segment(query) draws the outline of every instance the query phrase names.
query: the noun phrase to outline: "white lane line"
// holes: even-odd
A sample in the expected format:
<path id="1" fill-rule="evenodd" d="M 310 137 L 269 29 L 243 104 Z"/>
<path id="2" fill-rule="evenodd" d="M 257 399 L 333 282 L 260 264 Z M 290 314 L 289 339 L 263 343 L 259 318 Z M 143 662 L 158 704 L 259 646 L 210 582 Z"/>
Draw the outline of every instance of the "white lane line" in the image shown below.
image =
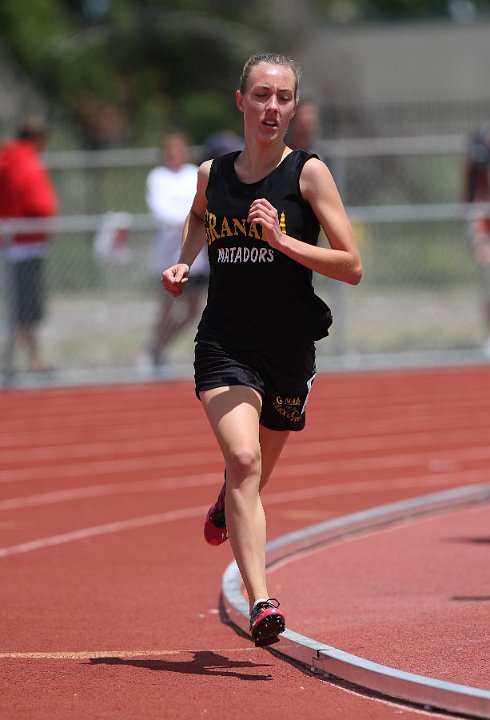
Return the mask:
<path id="1" fill-rule="evenodd" d="M 273 504 L 279 504 L 294 501 L 299 502 L 303 500 L 334 495 L 344 495 L 371 493 L 375 491 L 396 490 L 431 487 L 449 484 L 456 479 L 459 485 L 474 484 L 488 481 L 490 472 L 487 468 L 481 470 L 462 472 L 436 473 L 413 477 L 398 478 L 396 479 L 390 478 L 380 481 L 360 481 L 341 483 L 329 485 L 268 494 L 264 492 L 264 505 Z"/>
<path id="2" fill-rule="evenodd" d="M 140 472 L 150 469 L 167 468 L 171 465 L 177 467 L 201 466 L 220 461 L 215 449 L 192 456 L 186 453 L 148 458 L 110 459 L 105 461 L 85 462 L 53 466 L 38 466 L 0 471 L 0 482 L 4 483 L 62 478 L 87 475 L 113 474 L 120 472 Z M 324 457 L 318 457 L 314 463 L 306 463 L 294 466 L 300 470 L 321 464 L 323 468 L 327 467 L 330 473 L 355 470 L 365 471 L 372 469 L 408 467 L 435 462 L 450 462 L 455 464 L 459 462 L 490 460 L 490 445 L 453 449 L 431 450 L 412 452 L 396 453 L 377 455 L 332 459 L 326 452 Z M 297 458 L 290 458 L 289 463 L 295 462 Z M 280 472 L 286 473 L 283 467 Z M 300 453 L 298 459 L 304 454 Z"/>
<path id="3" fill-rule="evenodd" d="M 146 481 L 142 480 L 120 483 L 102 484 L 9 498 L 0 501 L 0 512 L 9 510 L 68 502 L 99 497 L 109 497 L 114 495 L 146 493 L 177 490 L 192 487 L 203 487 L 216 485 L 219 479 L 216 473 L 210 473 L 199 475 Z M 461 472 L 456 469 L 444 472 L 437 469 L 431 473 L 413 477 L 399 478 L 395 480 L 342 482 L 331 484 L 281 492 L 264 492 L 264 500 L 268 503 L 279 503 L 322 496 L 350 493 L 363 493 L 394 488 L 402 489 L 423 486 L 435 486 L 451 482 L 456 472 L 459 481 L 465 483 L 481 482 L 486 480 L 489 474 L 487 469 Z M 311 466 L 307 469 L 303 466 L 290 466 L 279 473 L 284 477 L 299 474 L 303 479 L 325 468 L 324 462 L 313 466 L 313 473 Z"/>
<path id="4" fill-rule="evenodd" d="M 110 650 L 84 651 L 34 652 L 0 652 L 0 660 L 6 659 L 21 660 L 80 660 L 96 658 L 111 658 L 118 657 L 123 658 L 154 657 L 158 657 L 182 655 L 204 652 L 211 652 L 207 646 L 206 648 L 195 648 L 175 650 L 158 650 L 152 649 L 144 650 Z M 247 646 L 243 647 L 219 648 L 211 650 L 214 653 L 253 652 L 262 651 L 254 646 L 250 647 Z"/>
<path id="5" fill-rule="evenodd" d="M 0 558 L 34 551 L 49 547 L 57 546 L 98 536 L 150 526 L 199 516 L 204 514 L 208 509 L 209 505 L 144 516 L 123 521 L 119 521 L 81 529 L 31 541 L 8 547 L 0 548 Z"/>
<path id="6" fill-rule="evenodd" d="M 435 441 L 441 439 L 449 445 L 453 444 L 463 446 L 471 441 L 474 445 L 476 436 L 487 440 L 488 422 L 482 422 L 479 428 L 473 423 L 471 429 L 459 426 L 455 428 L 432 430 L 413 430 L 403 426 L 399 429 L 394 428 L 392 423 L 386 423 L 376 432 L 371 422 L 369 426 L 370 435 L 345 437 L 345 436 L 304 440 L 300 445 L 303 453 L 320 450 L 324 452 L 330 448 L 337 450 L 340 441 L 343 449 L 351 451 L 362 451 L 393 446 L 399 448 L 405 446 L 421 448 L 428 445 L 432 448 Z M 58 442 L 51 445 L 45 443 L 38 446 L 32 446 L 32 441 L 27 453 L 25 447 L 10 447 L 6 446 L 2 448 L 2 463 L 31 463 L 35 461 L 50 461 L 54 463 L 61 460 L 73 459 L 77 460 L 103 458 L 118 454 L 121 450 L 121 438 L 117 440 L 100 440 L 88 442 L 75 442 L 60 444 L 58 435 Z M 124 455 L 129 456 L 133 453 L 140 455 L 151 452 L 162 454 L 164 451 L 182 449 L 187 453 L 209 449 L 209 435 L 192 433 L 193 449 L 188 446 L 189 428 L 185 436 L 149 437 L 124 439 Z"/>
<path id="7" fill-rule="evenodd" d="M 31 541 L 8 547 L 0 548 L 0 558 L 11 556 L 78 541 L 93 537 L 145 527 L 199 516 L 204 514 L 208 509 L 208 505 L 172 511 L 94 526 Z M 375 490 L 401 490 L 420 486 L 427 487 L 447 484 L 453 476 L 444 475 L 435 476 L 427 476 L 415 479 L 389 480 L 368 483 L 364 482 L 344 483 L 322 487 L 302 488 L 298 490 L 279 493 L 264 494 L 264 505 L 277 504 L 316 498 L 330 495 L 361 494 Z M 459 483 L 464 476 L 468 483 L 481 481 L 483 474 L 487 479 L 488 471 L 483 471 L 474 473 L 462 474 L 457 475 Z"/>
<path id="8" fill-rule="evenodd" d="M 159 424 L 149 422 L 144 424 L 136 425 L 122 421 L 115 424 L 113 415 L 104 423 L 91 423 L 90 430 L 86 430 L 91 420 L 70 424 L 68 416 L 61 418 L 51 427 L 47 427 L 45 423 L 40 423 L 31 428 L 27 420 L 23 422 L 22 427 L 9 429 L 6 425 L 2 424 L 2 434 L 0 438 L 0 449 L 13 453 L 27 447 L 51 450 L 61 450 L 66 446 L 69 450 L 77 446 L 96 447 L 102 444 L 120 444 L 121 440 L 128 443 L 137 442 L 140 438 L 143 442 L 151 444 L 154 442 L 164 444 L 174 437 L 178 439 L 187 436 L 199 443 L 209 441 L 210 436 L 208 428 L 201 423 L 194 423 L 190 420 L 182 423 L 170 421 L 172 433 L 169 437 L 165 432 L 170 422 L 165 418 L 160 418 Z"/>
<path id="9" fill-rule="evenodd" d="M 2 463 L 30 463 L 36 461 L 49 461 L 54 462 L 65 461 L 69 459 L 95 459 L 99 457 L 118 456 L 123 448 L 124 456 L 139 455 L 152 452 L 161 454 L 168 450 L 175 450 L 179 448 L 186 453 L 200 452 L 204 449 L 210 449 L 209 435 L 202 435 L 192 434 L 192 447 L 189 446 L 189 433 L 182 437 L 173 436 L 129 439 L 122 437 L 112 440 L 101 440 L 90 442 L 81 442 L 63 443 L 58 435 L 58 443 L 50 445 L 44 444 L 37 446 L 32 446 L 32 441 L 29 447 L 2 448 L 1 453 Z"/>
<path id="10" fill-rule="evenodd" d="M 59 503 L 91 498 L 125 494 L 133 494 L 150 492 L 178 490 L 185 488 L 213 485 L 218 485 L 220 479 L 216 472 L 191 476 L 179 477 L 157 480 L 140 480 L 121 483 L 112 483 L 95 485 L 16 497 L 0 500 L 0 511 Z"/>
<path id="11" fill-rule="evenodd" d="M 41 480 L 48 478 L 59 478 L 88 475 L 113 474 L 120 472 L 141 472 L 146 470 L 167 468 L 171 465 L 177 467 L 182 467 L 210 465 L 219 457 L 216 450 L 202 451 L 194 455 L 182 452 L 171 455 L 160 454 L 151 458 L 146 457 L 136 458 L 110 458 L 106 460 L 84 461 L 79 462 L 53 465 L 40 465 L 24 468 L 4 469 L 0 471 L 0 483 Z"/>
<path id="12" fill-rule="evenodd" d="M 122 659 L 140 658 L 149 659 L 193 655 L 204 652 L 209 653 L 210 649 L 206 648 L 195 648 L 179 650 L 116 650 L 112 651 L 44 652 L 0 652 L 0 660 L 39 660 L 48 661 L 52 660 L 73 661 L 107 659 L 117 658 Z M 210 651 L 215 654 L 228 656 L 238 654 L 239 656 L 257 654 L 261 655 L 263 650 L 252 645 L 248 646 L 217 648 Z M 432 718 L 445 717 L 435 711 L 425 711 L 418 708 L 416 714 Z M 395 708 L 398 712 L 400 705 L 383 699 L 375 702 Z M 343 692 L 356 697 L 366 697 L 360 692 L 356 692 L 352 689 L 342 688 Z M 216 664 L 207 664 L 209 668 L 222 667 L 218 661 Z M 281 644 L 281 649 L 286 649 L 290 646 L 283 640 Z"/>

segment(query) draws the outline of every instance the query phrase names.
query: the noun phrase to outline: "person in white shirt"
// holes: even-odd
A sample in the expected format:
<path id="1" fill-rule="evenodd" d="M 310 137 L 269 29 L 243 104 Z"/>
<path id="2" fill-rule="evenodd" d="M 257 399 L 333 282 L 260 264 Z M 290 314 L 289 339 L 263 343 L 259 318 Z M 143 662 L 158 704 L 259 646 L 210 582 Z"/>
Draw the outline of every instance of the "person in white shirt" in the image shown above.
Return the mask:
<path id="1" fill-rule="evenodd" d="M 186 301 L 183 306 L 177 305 L 169 294 L 161 292 L 160 279 L 162 269 L 177 262 L 180 252 L 184 225 L 195 195 L 197 183 L 197 166 L 190 162 L 191 149 L 185 135 L 179 132 L 172 132 L 163 137 L 161 146 L 162 152 L 162 164 L 151 170 L 146 180 L 146 200 L 148 208 L 155 218 L 157 226 L 151 254 L 151 269 L 158 284 L 158 301 L 157 312 L 150 339 L 139 359 L 139 364 L 157 368 L 164 360 L 165 352 L 176 335 L 194 319 L 199 316 L 204 302 L 209 273 L 209 265 L 206 248 L 202 250 L 194 263 L 186 291 Z"/>

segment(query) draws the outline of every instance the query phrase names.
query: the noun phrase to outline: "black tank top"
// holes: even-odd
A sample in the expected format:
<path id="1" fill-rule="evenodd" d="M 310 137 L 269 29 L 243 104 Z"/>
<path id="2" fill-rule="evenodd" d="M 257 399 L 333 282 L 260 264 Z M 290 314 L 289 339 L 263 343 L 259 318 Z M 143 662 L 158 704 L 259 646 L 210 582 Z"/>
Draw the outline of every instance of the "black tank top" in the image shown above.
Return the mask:
<path id="1" fill-rule="evenodd" d="M 234 164 L 239 152 L 231 153 L 213 160 L 206 193 L 208 202 L 205 221 L 210 267 L 208 298 L 198 329 L 196 340 L 204 342 L 219 342 L 223 347 L 238 348 L 285 347 L 313 341 L 327 335 L 331 320 L 330 310 L 314 292 L 312 284 L 312 271 L 275 249 L 271 248 L 263 237 L 262 226 L 247 222 L 249 208 L 254 199 L 264 197 L 277 209 L 281 227 L 284 233 L 313 245 L 318 243 L 319 223 L 311 208 L 302 198 L 299 186 L 301 170 L 308 159 L 317 156 L 304 150 L 294 150 L 271 173 L 261 180 L 250 184 L 241 182 L 236 175 Z"/>

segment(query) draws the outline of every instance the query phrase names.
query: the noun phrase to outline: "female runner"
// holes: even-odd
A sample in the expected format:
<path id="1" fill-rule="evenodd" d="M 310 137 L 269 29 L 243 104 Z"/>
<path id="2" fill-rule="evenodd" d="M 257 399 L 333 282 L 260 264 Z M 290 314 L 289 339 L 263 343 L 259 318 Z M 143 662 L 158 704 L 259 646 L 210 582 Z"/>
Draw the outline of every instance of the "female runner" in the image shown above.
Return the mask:
<path id="1" fill-rule="evenodd" d="M 266 520 L 260 497 L 291 431 L 301 431 L 305 424 L 305 408 L 315 375 L 315 341 L 327 336 L 331 320 L 330 310 L 313 291 L 312 271 L 355 286 L 361 279 L 361 260 L 352 229 L 329 169 L 317 156 L 302 149 L 291 150 L 283 140 L 298 103 L 299 68 L 291 58 L 268 53 L 251 56 L 245 64 L 236 96 L 237 107 L 244 115 L 244 148 L 200 165 L 196 191 L 178 263 L 162 272 L 163 288 L 176 298 L 183 292 L 194 259 L 207 242 L 210 265 L 208 297 L 197 332 L 194 362 L 196 391 L 224 457 L 225 483 L 205 520 L 205 538 L 215 546 L 229 538 L 250 604 L 250 632 L 257 645 L 270 645 L 285 628 L 285 618 L 276 599 L 268 596 L 265 567 Z M 328 239 L 329 247 L 317 246 L 320 226 Z"/>

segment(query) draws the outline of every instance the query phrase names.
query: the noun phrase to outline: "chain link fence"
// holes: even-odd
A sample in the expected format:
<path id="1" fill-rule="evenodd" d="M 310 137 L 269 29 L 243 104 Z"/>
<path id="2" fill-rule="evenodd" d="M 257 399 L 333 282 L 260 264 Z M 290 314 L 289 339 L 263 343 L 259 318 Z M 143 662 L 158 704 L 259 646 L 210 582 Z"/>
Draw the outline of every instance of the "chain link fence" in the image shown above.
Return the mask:
<path id="1" fill-rule="evenodd" d="M 473 209 L 460 202 L 466 137 L 398 138 L 326 142 L 322 145 L 353 223 L 363 256 L 364 276 L 360 286 L 352 287 L 315 276 L 317 291 L 333 309 L 334 323 L 330 338 L 317 344 L 319 369 L 488 361 L 482 349 L 484 334 L 478 276 L 468 232 L 468 220 Z M 149 263 L 154 224 L 145 207 L 145 179 L 158 160 L 157 149 L 46 153 L 45 159 L 60 194 L 61 216 L 47 223 L 50 234 L 46 265 L 48 313 L 39 330 L 43 354 L 51 371 L 40 374 L 26 373 L 9 322 L 9 239 L 19 227 L 13 222 L 0 222 L 0 278 L 1 284 L 0 337 L 2 353 L 2 381 L 4 386 L 72 382 L 118 381 L 152 377 L 190 377 L 192 369 L 194 327 L 186 329 L 170 348 L 166 364 L 151 371 L 137 360 L 154 320 L 159 289 Z M 22 221 L 22 229 L 44 229 L 46 221 Z"/>

